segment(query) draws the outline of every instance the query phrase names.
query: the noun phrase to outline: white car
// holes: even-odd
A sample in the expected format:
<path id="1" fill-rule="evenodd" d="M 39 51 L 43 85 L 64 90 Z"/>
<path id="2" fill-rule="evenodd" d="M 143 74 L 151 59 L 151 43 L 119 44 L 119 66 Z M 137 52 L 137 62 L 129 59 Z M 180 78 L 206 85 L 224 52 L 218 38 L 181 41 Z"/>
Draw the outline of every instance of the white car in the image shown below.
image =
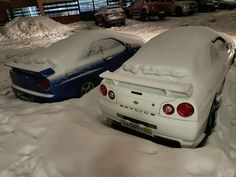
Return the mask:
<path id="1" fill-rule="evenodd" d="M 235 47 L 234 43 L 227 35 L 218 33 L 207 27 L 199 27 L 182 27 L 173 29 L 165 32 L 155 37 L 148 42 L 128 61 L 123 64 L 119 69 L 114 72 L 104 72 L 100 76 L 104 78 L 100 86 L 101 95 L 99 101 L 101 109 L 105 117 L 117 122 L 124 126 L 154 137 L 157 137 L 176 142 L 182 147 L 196 147 L 206 136 L 210 134 L 215 125 L 216 112 L 219 106 L 220 95 L 222 91 L 227 72 L 234 60 L 235 52 Z"/>

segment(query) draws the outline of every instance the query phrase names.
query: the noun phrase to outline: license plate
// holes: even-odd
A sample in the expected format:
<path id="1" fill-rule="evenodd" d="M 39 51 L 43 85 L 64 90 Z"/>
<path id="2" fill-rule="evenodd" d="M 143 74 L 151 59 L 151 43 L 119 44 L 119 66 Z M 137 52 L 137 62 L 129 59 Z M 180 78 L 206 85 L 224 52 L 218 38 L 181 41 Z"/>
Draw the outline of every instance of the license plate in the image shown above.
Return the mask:
<path id="1" fill-rule="evenodd" d="M 132 129 L 137 131 L 148 135 L 153 136 L 153 134 L 152 130 L 140 124 L 137 124 L 129 121 L 123 120 L 120 121 L 120 122 L 122 126 Z"/>
<path id="2" fill-rule="evenodd" d="M 17 91 L 16 93 L 17 97 L 18 97 L 23 100 L 28 101 L 34 101 L 34 97 L 29 95 L 27 95 L 21 92 Z"/>

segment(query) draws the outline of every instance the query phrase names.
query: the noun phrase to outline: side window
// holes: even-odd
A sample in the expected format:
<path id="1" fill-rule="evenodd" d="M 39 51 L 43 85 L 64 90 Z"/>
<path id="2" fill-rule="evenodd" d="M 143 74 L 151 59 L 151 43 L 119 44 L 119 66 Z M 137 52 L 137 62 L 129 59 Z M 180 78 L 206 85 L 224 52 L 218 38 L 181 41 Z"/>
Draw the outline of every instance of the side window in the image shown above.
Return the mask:
<path id="1" fill-rule="evenodd" d="M 89 58 L 89 59 L 93 58 L 94 60 L 94 58 L 98 59 L 102 59 L 103 57 L 102 49 L 100 43 L 100 41 L 95 41 L 97 42 L 92 43 L 87 54 L 87 55 Z"/>
<path id="2" fill-rule="evenodd" d="M 107 58 L 113 56 L 122 52 L 126 49 L 126 48 L 121 42 L 114 39 L 109 38 L 111 39 L 106 39 L 102 40 L 100 44 L 101 44 L 101 46 L 104 58 Z"/>
<path id="3" fill-rule="evenodd" d="M 226 43 L 222 42 L 224 41 L 219 40 L 215 41 L 213 44 L 212 42 L 211 50 L 211 54 L 212 62 L 213 64 L 217 62 L 217 61 L 221 59 L 222 60 L 224 60 L 229 57 L 228 49 L 227 48 Z"/>

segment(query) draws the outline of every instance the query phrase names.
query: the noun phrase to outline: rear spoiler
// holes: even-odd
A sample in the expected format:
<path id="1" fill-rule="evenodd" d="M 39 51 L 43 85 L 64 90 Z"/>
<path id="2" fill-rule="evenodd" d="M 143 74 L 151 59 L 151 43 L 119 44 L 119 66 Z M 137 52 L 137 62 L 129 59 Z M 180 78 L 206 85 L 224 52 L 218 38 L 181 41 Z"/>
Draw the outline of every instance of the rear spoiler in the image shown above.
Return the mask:
<path id="1" fill-rule="evenodd" d="M 55 72 L 52 68 L 46 67 L 42 65 L 38 64 L 25 64 L 19 63 L 12 62 L 5 64 L 5 65 L 14 69 L 22 70 L 22 71 L 31 73 L 32 74 L 43 76 L 43 77 L 47 77 L 55 73 Z"/>
<path id="2" fill-rule="evenodd" d="M 192 92 L 193 92 L 193 88 L 192 84 L 182 83 L 170 81 L 155 80 L 155 79 L 142 78 L 134 76 L 128 76 L 124 74 L 120 74 L 113 73 L 109 71 L 107 71 L 99 75 L 103 78 L 105 79 L 109 79 L 126 83 L 130 83 L 136 85 L 143 86 L 151 88 L 155 88 L 165 90 L 165 91 L 167 94 L 169 90 L 170 91 L 181 93 L 186 95 L 187 96 L 191 96 Z"/>

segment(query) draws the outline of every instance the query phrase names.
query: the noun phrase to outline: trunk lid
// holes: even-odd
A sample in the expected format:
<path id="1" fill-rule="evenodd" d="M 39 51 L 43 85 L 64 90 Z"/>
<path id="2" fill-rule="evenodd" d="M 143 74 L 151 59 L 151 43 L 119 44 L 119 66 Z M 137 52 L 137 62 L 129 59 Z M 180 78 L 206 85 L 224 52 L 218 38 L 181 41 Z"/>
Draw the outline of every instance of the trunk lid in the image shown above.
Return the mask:
<path id="1" fill-rule="evenodd" d="M 44 67 L 41 65 L 30 65 L 14 63 L 12 61 L 12 63 L 5 64 L 13 69 L 10 70 L 10 75 L 12 82 L 13 85 L 26 89 L 43 93 L 49 93 L 49 90 L 51 89 L 42 89 L 42 87 L 40 87 L 40 84 L 48 84 L 49 82 L 46 78 L 51 75 L 54 74 L 54 70 L 51 68 Z"/>

